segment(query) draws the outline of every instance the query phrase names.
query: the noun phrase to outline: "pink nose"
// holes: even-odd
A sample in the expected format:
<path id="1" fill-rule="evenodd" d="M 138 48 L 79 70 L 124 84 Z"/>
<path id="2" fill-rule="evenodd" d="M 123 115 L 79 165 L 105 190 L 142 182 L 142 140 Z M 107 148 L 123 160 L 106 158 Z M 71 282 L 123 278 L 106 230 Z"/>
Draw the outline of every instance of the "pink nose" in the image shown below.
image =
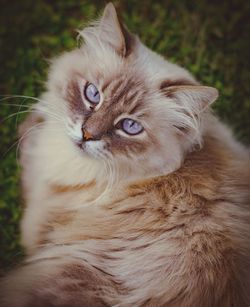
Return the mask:
<path id="1" fill-rule="evenodd" d="M 92 134 L 87 131 L 87 130 L 83 130 L 83 136 L 85 140 L 93 139 L 93 136 L 91 135 Z"/>

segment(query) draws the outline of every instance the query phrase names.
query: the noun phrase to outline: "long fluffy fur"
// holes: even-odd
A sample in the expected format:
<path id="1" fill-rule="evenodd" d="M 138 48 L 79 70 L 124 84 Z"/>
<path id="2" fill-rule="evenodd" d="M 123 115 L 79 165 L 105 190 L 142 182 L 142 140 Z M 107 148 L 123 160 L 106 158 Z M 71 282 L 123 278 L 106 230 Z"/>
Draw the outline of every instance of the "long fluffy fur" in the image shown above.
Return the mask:
<path id="1" fill-rule="evenodd" d="M 22 240 L 28 255 L 25 262 L 1 281 L 1 306 L 23 307 L 32 306 L 116 306 L 221 307 L 246 307 L 250 305 L 250 161 L 248 151 L 234 139 L 228 129 L 211 114 L 208 106 L 216 97 L 216 91 L 199 85 L 186 70 L 168 62 L 142 45 L 137 38 L 130 38 L 134 48 L 127 57 L 121 56 L 121 49 L 127 47 L 123 38 L 104 39 L 114 21 L 117 28 L 121 26 L 115 14 L 113 7 L 109 5 L 100 24 L 82 31 L 85 43 L 80 49 L 70 52 L 55 60 L 49 75 L 48 89 L 20 129 L 24 139 L 21 149 L 22 178 L 26 205 L 22 226 Z M 123 146 L 117 147 L 110 139 L 106 140 L 112 148 L 109 153 L 105 152 L 103 142 L 90 145 L 89 151 L 94 155 L 99 154 L 98 158 L 83 154 L 73 143 L 81 134 L 81 124 L 86 118 L 77 113 L 79 94 L 75 89 L 76 79 L 95 81 L 98 74 L 102 81 L 111 80 L 106 88 L 106 99 L 111 104 L 106 114 L 97 111 L 91 125 L 91 129 L 99 129 L 112 114 L 112 108 L 124 107 L 125 103 L 140 104 L 140 116 L 147 116 L 146 126 L 149 135 L 131 141 L 126 139 Z M 113 35 L 125 35 L 122 27 L 118 32 L 112 30 Z M 164 80 L 168 86 L 161 92 L 161 85 Z M 113 107 L 111 100 L 115 97 L 119 97 Z M 123 90 L 125 84 L 129 84 L 127 92 Z M 116 41 L 121 42 L 122 46 L 115 46 Z M 126 152 L 121 151 L 130 142 Z M 105 24 L 108 15 L 111 20 Z"/>

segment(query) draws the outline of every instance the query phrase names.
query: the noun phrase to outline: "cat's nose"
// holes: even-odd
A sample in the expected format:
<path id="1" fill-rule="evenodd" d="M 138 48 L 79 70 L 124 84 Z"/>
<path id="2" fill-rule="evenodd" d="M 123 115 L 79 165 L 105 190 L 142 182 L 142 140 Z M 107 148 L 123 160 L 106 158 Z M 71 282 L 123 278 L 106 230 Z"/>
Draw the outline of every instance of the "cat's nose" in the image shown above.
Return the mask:
<path id="1" fill-rule="evenodd" d="M 83 141 L 87 141 L 95 139 L 94 138 L 91 133 L 87 130 L 86 129 L 82 129 L 83 139 Z"/>

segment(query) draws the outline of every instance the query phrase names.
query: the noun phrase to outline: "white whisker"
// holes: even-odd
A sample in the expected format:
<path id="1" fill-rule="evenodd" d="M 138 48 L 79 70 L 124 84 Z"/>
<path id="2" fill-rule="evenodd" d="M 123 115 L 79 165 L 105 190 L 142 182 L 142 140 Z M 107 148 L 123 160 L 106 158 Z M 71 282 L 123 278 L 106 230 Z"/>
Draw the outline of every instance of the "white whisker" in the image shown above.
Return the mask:
<path id="1" fill-rule="evenodd" d="M 31 111 L 29 110 L 24 110 L 26 111 L 21 111 L 13 113 L 6 117 L 0 121 L 0 124 L 4 123 L 5 121 L 15 116 L 21 114 L 28 113 Z"/>

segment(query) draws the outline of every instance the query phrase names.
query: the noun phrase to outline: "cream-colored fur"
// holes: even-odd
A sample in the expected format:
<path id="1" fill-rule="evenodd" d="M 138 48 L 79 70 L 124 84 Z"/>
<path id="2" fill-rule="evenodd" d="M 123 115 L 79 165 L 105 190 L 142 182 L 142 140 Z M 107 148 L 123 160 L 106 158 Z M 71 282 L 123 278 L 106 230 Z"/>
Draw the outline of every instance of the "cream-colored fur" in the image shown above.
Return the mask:
<path id="1" fill-rule="evenodd" d="M 200 86 L 186 70 L 167 61 L 147 48 L 136 37 L 131 55 L 125 57 L 125 41 L 113 6 L 109 4 L 100 22 L 79 33 L 86 41 L 81 48 L 64 54 L 54 61 L 49 76 L 46 92 L 34 108 L 33 114 L 24 125 L 24 139 L 21 150 L 21 159 L 26 206 L 21 226 L 23 243 L 29 256 L 26 265 L 6 277 L 4 281 L 5 301 L 8 306 L 31 306 L 33 296 L 42 306 L 50 303 L 54 306 L 138 306 L 168 306 L 172 307 L 231 306 L 241 307 L 250 305 L 250 250 L 249 152 L 235 140 L 227 128 L 209 111 L 209 106 L 217 97 L 216 89 Z M 76 78 L 78 83 L 89 81 L 97 85 L 100 90 L 107 80 L 122 79 L 121 86 L 132 76 L 139 76 L 134 98 L 148 90 L 143 106 L 133 116 L 144 124 L 145 132 L 132 140 L 145 145 L 141 154 L 108 152 L 105 148 L 106 140 L 88 141 L 85 154 L 73 143 L 82 139 L 82 125 L 87 119 L 71 110 L 68 99 L 70 81 Z M 165 80 L 185 80 L 194 85 L 172 85 L 162 93 L 159 85 Z M 68 269 L 70 276 L 74 276 L 75 298 L 67 296 Z M 87 268 L 91 273 L 86 286 L 79 286 L 77 278 L 85 278 L 80 268 Z M 113 89 L 111 84 L 102 94 L 105 103 Z M 125 111 L 118 116 L 127 117 Z"/>

